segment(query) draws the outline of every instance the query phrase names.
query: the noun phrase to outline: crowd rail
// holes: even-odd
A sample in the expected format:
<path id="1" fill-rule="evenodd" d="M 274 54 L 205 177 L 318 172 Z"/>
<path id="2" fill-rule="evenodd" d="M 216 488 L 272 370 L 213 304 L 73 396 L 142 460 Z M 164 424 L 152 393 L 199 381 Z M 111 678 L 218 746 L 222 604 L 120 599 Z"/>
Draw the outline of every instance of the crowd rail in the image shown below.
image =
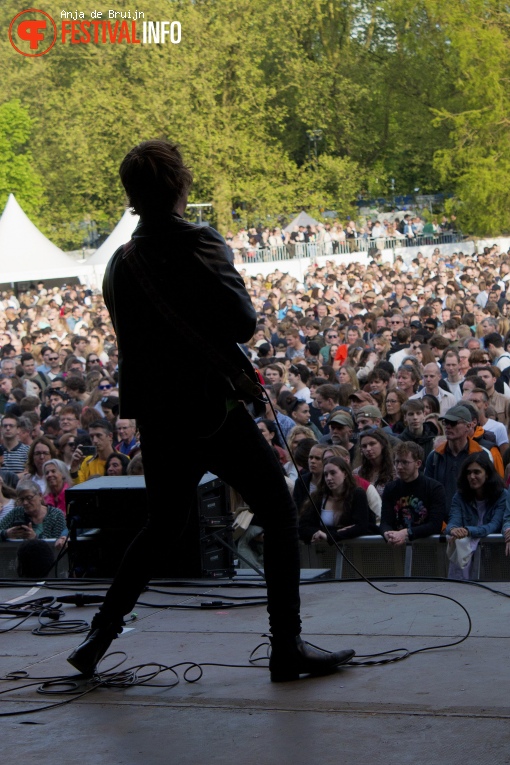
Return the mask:
<path id="1" fill-rule="evenodd" d="M 410 238 L 379 237 L 375 238 L 360 237 L 353 239 L 348 239 L 344 242 L 329 242 L 289 243 L 276 246 L 235 248 L 236 256 L 241 258 L 243 263 L 260 262 L 273 262 L 301 258 L 308 258 L 313 261 L 318 257 L 324 257 L 343 254 L 350 255 L 356 252 L 365 253 L 375 250 L 394 249 L 398 247 L 414 247 L 419 246 L 449 244 L 463 241 L 464 237 L 459 233 L 454 232 L 430 235 L 423 235 Z"/>
<path id="2" fill-rule="evenodd" d="M 347 559 L 351 561 L 365 577 L 447 577 L 449 562 L 446 553 L 447 548 L 445 535 L 436 535 L 414 541 L 398 547 L 391 546 L 379 535 L 360 537 L 343 541 L 340 546 Z M 478 581 L 510 581 L 510 557 L 505 556 L 505 543 L 500 533 L 481 538 L 473 556 L 471 579 Z M 358 575 L 334 545 L 319 543 L 311 545 L 300 543 L 301 568 L 329 569 L 331 576 L 337 579 L 360 579 Z"/>

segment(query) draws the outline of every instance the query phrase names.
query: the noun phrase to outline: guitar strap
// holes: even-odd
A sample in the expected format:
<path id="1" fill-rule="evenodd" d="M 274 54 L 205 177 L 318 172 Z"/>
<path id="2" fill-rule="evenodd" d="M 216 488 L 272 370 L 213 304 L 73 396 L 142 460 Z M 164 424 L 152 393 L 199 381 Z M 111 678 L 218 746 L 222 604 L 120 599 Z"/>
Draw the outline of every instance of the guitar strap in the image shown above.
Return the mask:
<path id="1" fill-rule="evenodd" d="M 230 385 L 239 398 L 247 397 L 251 402 L 254 398 L 260 404 L 263 393 L 262 387 L 256 382 L 239 366 L 226 357 L 177 314 L 170 307 L 159 291 L 154 286 L 153 278 L 145 265 L 141 265 L 135 243 L 131 240 L 128 244 L 123 245 L 124 253 L 123 257 L 137 282 L 142 288 L 151 302 L 157 309 L 161 316 L 179 332 L 196 344 L 212 366 Z"/>

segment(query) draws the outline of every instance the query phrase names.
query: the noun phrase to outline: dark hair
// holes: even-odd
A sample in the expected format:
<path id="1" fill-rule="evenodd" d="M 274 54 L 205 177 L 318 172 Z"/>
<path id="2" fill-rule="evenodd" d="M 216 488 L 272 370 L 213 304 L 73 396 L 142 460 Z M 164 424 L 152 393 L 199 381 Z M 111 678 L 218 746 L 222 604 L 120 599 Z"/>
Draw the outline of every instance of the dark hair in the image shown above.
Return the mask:
<path id="1" fill-rule="evenodd" d="M 18 576 L 21 578 L 37 578 L 46 577 L 52 569 L 55 557 L 54 551 L 49 543 L 40 539 L 30 539 L 24 541 L 20 546 L 17 553 L 17 564 Z"/>
<path id="2" fill-rule="evenodd" d="M 127 469 L 130 462 L 129 458 L 125 455 L 117 451 L 113 451 L 108 457 L 105 464 L 104 473 L 106 476 L 111 461 L 115 458 L 119 460 L 122 466 L 122 471 L 121 475 L 127 475 Z"/>
<path id="3" fill-rule="evenodd" d="M 440 414 L 440 406 L 438 398 L 432 394 L 425 394 L 421 399 L 423 404 L 426 399 L 429 403 L 433 412 L 433 413 Z"/>
<path id="4" fill-rule="evenodd" d="M 52 441 L 47 436 L 40 436 L 33 441 L 29 448 L 27 456 L 26 466 L 27 472 L 31 475 L 36 475 L 36 467 L 34 461 L 34 453 L 36 448 L 40 443 L 49 449 L 50 455 L 49 459 L 54 459 L 58 457 L 58 453 L 56 448 Z"/>
<path id="5" fill-rule="evenodd" d="M 306 472 L 308 469 L 308 458 L 312 447 L 317 446 L 317 441 L 311 438 L 305 438 L 298 442 L 294 451 L 294 458 L 299 467 L 303 468 Z"/>
<path id="6" fill-rule="evenodd" d="M 112 427 L 108 421 L 104 419 L 97 419 L 90 423 L 88 427 L 89 431 L 93 428 L 98 429 L 102 429 L 105 433 L 109 434 L 113 433 Z"/>
<path id="7" fill-rule="evenodd" d="M 294 364 L 290 366 L 289 371 L 296 375 L 300 377 L 301 381 L 306 385 L 308 381 L 311 376 L 311 374 L 307 367 L 303 364 Z"/>
<path id="8" fill-rule="evenodd" d="M 270 433 L 274 434 L 274 438 L 272 440 L 272 446 L 278 446 L 281 448 L 283 448 L 280 437 L 278 428 L 274 421 L 265 418 L 261 418 L 257 423 L 257 425 L 262 423 L 266 426 Z"/>
<path id="9" fill-rule="evenodd" d="M 162 140 L 149 140 L 141 143 L 129 151 L 120 165 L 119 174 L 133 212 L 144 218 L 153 218 L 172 211 L 179 200 L 188 192 L 193 180 L 190 169 L 184 164 L 178 145 Z"/>
<path id="10" fill-rule="evenodd" d="M 341 457 L 331 457 L 323 462 L 323 468 L 329 464 L 333 464 L 342 470 L 345 474 L 345 478 L 342 491 L 342 500 L 343 506 L 340 518 L 334 520 L 337 525 L 341 518 L 342 525 L 350 525 L 352 522 L 352 509 L 354 492 L 358 486 L 352 472 L 351 466 Z M 320 508 L 327 497 L 332 495 L 326 484 L 323 473 L 318 487 L 313 496 L 313 499 L 316 507 Z M 304 505 L 303 512 L 310 511 L 313 506 L 309 500 Z"/>
<path id="11" fill-rule="evenodd" d="M 375 428 L 362 431 L 359 436 L 358 443 L 360 463 L 358 474 L 366 480 L 370 480 L 373 470 L 371 463 L 364 453 L 361 449 L 361 442 L 364 437 L 372 437 L 382 445 L 381 459 L 381 463 L 377 479 L 374 483 L 374 485 L 380 484 L 384 485 L 390 481 L 394 480 L 393 454 L 390 442 L 385 432 L 379 428 Z"/>
<path id="12" fill-rule="evenodd" d="M 485 471 L 487 477 L 484 486 L 484 494 L 486 499 L 490 505 L 494 504 L 500 496 L 504 489 L 504 485 L 503 481 L 495 469 L 492 462 L 485 452 L 479 452 L 470 455 L 463 461 L 457 481 L 458 490 L 463 499 L 469 502 L 473 502 L 476 498 L 475 492 L 470 488 L 467 476 L 467 469 L 471 464 L 476 463 L 480 465 Z"/>

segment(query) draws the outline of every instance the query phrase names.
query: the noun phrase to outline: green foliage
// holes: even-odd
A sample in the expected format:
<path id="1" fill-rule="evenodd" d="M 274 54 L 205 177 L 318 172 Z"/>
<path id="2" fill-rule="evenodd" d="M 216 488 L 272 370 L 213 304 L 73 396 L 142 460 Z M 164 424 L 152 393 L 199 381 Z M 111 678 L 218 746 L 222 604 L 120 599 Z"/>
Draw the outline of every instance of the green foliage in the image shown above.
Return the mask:
<path id="1" fill-rule="evenodd" d="M 19 100 L 14 99 L 0 105 L 0 208 L 3 209 L 10 193 L 14 193 L 20 203 L 27 213 L 36 213 L 42 202 L 42 184 L 39 176 L 34 170 L 34 160 L 32 154 L 27 148 L 32 131 L 32 121 L 27 111 L 21 107 Z"/>
<path id="2" fill-rule="evenodd" d="M 498 0 L 291 0 L 280 3 L 258 0 L 151 0 L 147 20 L 180 20 L 183 40 L 179 45 L 56 45 L 46 56 L 30 59 L 15 53 L 5 36 L 0 42 L 0 157 L 0 201 L 12 190 L 51 239 L 68 250 L 81 245 L 80 223 L 89 218 L 104 228 L 115 226 L 125 205 L 117 170 L 124 153 L 138 141 L 157 136 L 179 141 L 196 177 L 190 201 L 213 203 L 213 222 L 224 232 L 232 226 L 232 210 L 242 210 L 243 224 L 269 223 L 305 208 L 313 213 L 330 207 L 345 216 L 354 214 L 353 203 L 359 193 L 380 196 L 396 193 L 447 191 L 454 195 L 452 203 L 465 230 L 490 235 L 510 230 L 510 214 L 505 179 L 510 160 L 508 129 L 508 20 L 506 6 Z M 15 0 L 2 0 L 0 18 L 4 30 L 19 9 Z M 48 0 L 44 8 L 60 23 L 61 4 Z M 323 131 L 317 143 L 318 162 L 308 134 Z M 108 11 L 108 5 L 99 2 L 98 10 Z"/>

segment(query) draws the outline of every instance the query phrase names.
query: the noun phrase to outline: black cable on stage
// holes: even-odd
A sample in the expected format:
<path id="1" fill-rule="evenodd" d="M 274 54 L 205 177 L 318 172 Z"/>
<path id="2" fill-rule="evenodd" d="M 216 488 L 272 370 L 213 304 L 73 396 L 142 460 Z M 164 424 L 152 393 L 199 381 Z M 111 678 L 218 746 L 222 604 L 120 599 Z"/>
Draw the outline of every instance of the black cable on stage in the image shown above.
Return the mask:
<path id="1" fill-rule="evenodd" d="M 115 672 L 126 661 L 127 655 L 122 650 L 105 655 L 98 665 L 97 671 L 91 679 L 84 679 L 82 675 L 41 677 L 31 677 L 24 671 L 17 671 L 9 673 L 0 680 L 15 682 L 25 680 L 32 681 L 0 691 L 0 696 L 37 686 L 37 693 L 48 696 L 66 695 L 70 698 L 33 708 L 0 713 L 0 718 L 32 714 L 63 706 L 77 700 L 102 687 L 109 688 L 125 688 L 137 686 L 172 688 L 179 684 L 180 678 L 177 670 L 182 667 L 182 679 L 188 683 L 195 683 L 203 677 L 203 667 L 218 667 L 248 669 L 264 668 L 250 665 L 214 663 L 179 662 L 173 665 L 166 665 L 155 662 L 136 665 Z M 125 657 L 105 672 L 99 668 L 106 660 L 119 655 Z M 170 682 L 152 682 L 167 672 L 174 676 Z"/>

